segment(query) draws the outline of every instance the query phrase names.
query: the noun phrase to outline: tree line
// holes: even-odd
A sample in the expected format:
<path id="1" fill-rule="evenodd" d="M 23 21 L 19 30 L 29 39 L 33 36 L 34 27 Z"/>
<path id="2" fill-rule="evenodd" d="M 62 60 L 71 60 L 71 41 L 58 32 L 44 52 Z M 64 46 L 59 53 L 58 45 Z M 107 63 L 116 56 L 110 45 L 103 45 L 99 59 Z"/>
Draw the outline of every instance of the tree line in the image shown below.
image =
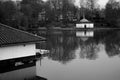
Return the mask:
<path id="1" fill-rule="evenodd" d="M 102 23 L 106 23 L 110 25 L 114 25 L 115 27 L 119 27 L 120 25 L 120 14 L 119 16 L 120 10 L 120 2 L 118 2 L 115 0 L 109 0 L 104 9 L 100 9 L 99 5 L 97 3 L 98 0 L 86 0 L 84 3 L 84 0 L 81 0 L 80 5 L 80 7 L 78 7 L 74 5 L 72 0 L 49 0 L 46 2 L 45 2 L 41 0 L 26 0 L 18 1 L 14 2 L 9 0 L 10 1 L 6 1 L 2 0 L 0 2 L 0 22 L 7 25 L 23 30 L 28 30 L 31 28 L 46 27 L 50 27 L 53 25 L 61 24 L 62 25 L 73 24 L 77 22 L 81 19 L 83 18 L 83 14 L 84 14 L 86 18 L 92 21 L 97 23 L 101 22 Z"/>

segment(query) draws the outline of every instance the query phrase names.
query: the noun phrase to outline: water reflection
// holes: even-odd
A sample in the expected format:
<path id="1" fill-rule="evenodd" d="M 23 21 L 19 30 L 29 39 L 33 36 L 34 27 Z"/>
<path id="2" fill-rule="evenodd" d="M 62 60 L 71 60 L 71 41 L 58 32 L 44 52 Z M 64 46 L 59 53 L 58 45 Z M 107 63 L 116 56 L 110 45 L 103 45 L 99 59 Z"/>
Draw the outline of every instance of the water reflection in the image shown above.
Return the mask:
<path id="1" fill-rule="evenodd" d="M 79 52 L 80 58 L 86 58 L 92 60 L 96 59 L 98 57 L 97 54 L 99 52 L 99 48 L 98 43 L 96 39 L 94 39 L 94 31 L 78 31 L 80 32 L 76 31 L 78 32 L 62 32 L 62 34 L 55 34 L 49 35 L 45 38 L 47 38 L 46 45 L 47 45 L 47 49 L 51 50 L 50 51 L 50 55 L 49 53 L 48 58 L 53 60 L 58 61 L 64 64 L 65 64 L 76 58 L 75 53 L 79 48 L 80 50 Z M 51 34 L 50 32 L 49 34 Z"/>
<path id="2" fill-rule="evenodd" d="M 60 34 L 55 33 L 54 35 L 54 32 L 48 32 L 49 35 L 46 36 L 47 40 L 46 43 L 48 51 L 49 49 L 50 51 L 50 55 L 49 53 L 48 58 L 53 60 L 58 61 L 64 64 L 71 61 L 72 60 L 76 58 L 75 54 L 76 50 L 80 52 L 79 53 L 80 58 L 85 59 L 85 58 L 90 60 L 94 60 L 98 58 L 99 57 L 98 54 L 100 51 L 100 46 L 98 45 L 103 44 L 105 46 L 105 50 L 107 55 L 110 57 L 117 55 L 119 55 L 120 51 L 120 37 L 119 35 L 120 31 L 106 30 L 102 30 L 100 31 L 58 31 L 62 34 Z"/>
<path id="3" fill-rule="evenodd" d="M 5 64 L 5 60 L 4 62 L 4 64 L 2 64 L 0 66 L 1 70 L 0 71 L 0 80 L 24 80 L 28 78 L 30 78 L 36 76 L 36 72 L 35 67 L 36 69 L 35 65 L 36 64 L 32 62 L 32 63 L 20 65 L 21 66 L 9 66 L 11 65 L 8 66 L 7 64 L 10 64 L 8 62 Z M 0 63 L 2 63 L 3 63 L 3 62 L 4 61 L 0 61 Z"/>
<path id="4" fill-rule="evenodd" d="M 52 36 L 48 36 L 47 39 L 48 39 L 47 42 L 48 48 L 49 46 L 50 54 L 48 56 L 50 59 L 62 62 L 64 65 L 67 61 L 68 62 L 75 58 L 74 50 L 76 49 L 78 45 L 76 41 L 76 38 L 73 36 L 74 37 L 68 36 L 67 37 L 63 35 L 56 36 L 58 35 L 54 36 L 56 35 Z"/>
<path id="5" fill-rule="evenodd" d="M 116 56 L 120 54 L 120 34 L 119 36 L 120 32 L 120 31 L 116 31 L 118 32 L 115 32 L 106 37 L 105 41 L 104 39 L 104 43 L 106 47 L 106 49 L 105 47 L 106 52 L 110 58 L 111 57 Z"/>
<path id="6" fill-rule="evenodd" d="M 120 31 L 110 31 L 105 30 L 103 31 L 96 31 L 92 32 L 93 36 L 86 36 L 86 31 L 84 35 L 80 31 L 79 33 L 73 32 L 75 31 L 68 33 L 70 32 L 63 31 L 62 34 L 57 34 L 47 35 L 47 39 L 46 43 L 47 47 L 50 51 L 50 53 L 46 56 L 42 58 L 42 62 L 39 61 L 39 60 L 36 62 L 38 66 L 37 67 L 37 73 L 38 77 L 40 75 L 47 78 L 49 80 L 120 80 L 120 57 L 119 59 L 120 53 Z M 40 67 L 40 63 L 42 64 Z M 61 63 L 63 64 L 60 64 Z"/>
<path id="7" fill-rule="evenodd" d="M 54 31 L 45 32 L 44 36 L 45 36 L 47 40 L 38 44 L 37 43 L 37 48 L 50 50 L 50 53 L 46 54 L 44 54 L 39 58 L 38 56 L 36 63 L 37 64 L 32 65 L 32 63 L 27 63 L 21 66 L 15 66 L 18 68 L 16 69 L 4 72 L 2 71 L 0 74 L 0 80 L 41 80 L 41 78 L 40 76 L 44 77 L 43 80 L 47 80 L 45 79 L 52 80 L 120 80 L 120 35 L 120 31 L 107 30 L 103 30 L 101 31 L 88 31 L 90 32 L 84 31 L 79 32 L 77 31 L 66 31 L 52 32 Z M 2 66 L 2 68 L 0 64 L 0 68 L 3 70 L 4 68 L 7 69 L 8 67 L 9 66 L 5 67 Z M 84 36 L 83 34 L 84 32 Z"/>
<path id="8" fill-rule="evenodd" d="M 92 60 L 96 59 L 97 57 L 97 52 L 99 52 L 99 48 L 98 45 L 94 39 L 93 40 L 94 35 L 94 31 L 80 31 L 78 32 L 77 30 L 76 35 L 76 36 L 79 41 L 79 44 L 78 42 L 80 49 L 80 53 L 79 51 L 80 58 L 83 58 L 81 59 L 86 58 Z M 80 41 L 79 39 L 80 37 Z"/>
<path id="9" fill-rule="evenodd" d="M 94 35 L 94 31 L 76 31 L 76 36 L 79 37 L 93 37 Z"/>
<path id="10" fill-rule="evenodd" d="M 31 61 L 28 63 L 23 63 L 23 62 L 19 60 L 19 62 L 15 62 L 18 60 L 16 59 L 14 60 L 17 60 L 11 63 L 11 60 L 8 60 L 0 61 L 0 80 L 47 80 L 47 79 L 40 76 L 37 76 L 36 73 L 36 62 L 34 62 L 33 60 L 29 60 Z M 28 59 L 32 59 L 28 57 L 29 58 L 25 58 Z M 23 60 L 22 57 L 21 60 Z"/>
<path id="11" fill-rule="evenodd" d="M 92 42 L 90 43 L 85 43 L 80 45 L 81 50 L 80 53 L 80 58 L 86 58 L 92 60 L 94 60 L 98 57 L 97 54 L 99 51 L 99 47 L 96 43 Z"/>
<path id="12" fill-rule="evenodd" d="M 0 80 L 27 80 L 25 79 L 30 78 L 36 76 L 35 70 L 35 66 L 33 67 L 31 67 L 22 69 L 9 72 L 0 74 Z"/>

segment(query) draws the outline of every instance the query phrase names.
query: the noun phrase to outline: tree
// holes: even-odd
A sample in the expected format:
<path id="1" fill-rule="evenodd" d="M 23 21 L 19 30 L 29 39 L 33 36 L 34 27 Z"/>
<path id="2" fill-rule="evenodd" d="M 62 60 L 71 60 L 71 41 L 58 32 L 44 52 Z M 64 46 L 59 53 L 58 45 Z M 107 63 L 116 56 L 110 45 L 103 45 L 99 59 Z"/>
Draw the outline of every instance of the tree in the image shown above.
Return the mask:
<path id="1" fill-rule="evenodd" d="M 107 2 L 105 13 L 107 22 L 115 26 L 120 26 L 120 25 L 118 25 L 120 17 L 119 13 L 120 15 L 120 5 L 119 7 L 120 3 L 115 1 L 116 0 L 109 0 L 108 4 Z"/>
<path id="2" fill-rule="evenodd" d="M 11 21 L 14 19 L 12 18 L 13 16 L 17 11 L 17 9 L 14 3 L 15 2 L 9 1 L 5 1 L 7 2 L 2 2 L 0 5 L 0 10 L 2 18 L 1 22 L 3 23 L 11 26 Z"/>
<path id="3" fill-rule="evenodd" d="M 41 4 L 42 2 L 40 2 L 40 0 L 24 0 L 21 2 L 21 11 L 25 16 L 26 17 L 25 20 L 28 20 L 28 26 L 29 28 L 37 28 L 38 27 L 39 18 L 38 18 L 40 12 L 42 12 L 43 8 L 44 5 Z M 27 19 L 26 18 L 27 18 Z"/>
<path id="4" fill-rule="evenodd" d="M 74 18 L 76 14 L 77 10 L 77 8 L 68 0 L 63 0 L 63 4 L 62 11 L 64 19 L 68 21 L 69 20 Z"/>

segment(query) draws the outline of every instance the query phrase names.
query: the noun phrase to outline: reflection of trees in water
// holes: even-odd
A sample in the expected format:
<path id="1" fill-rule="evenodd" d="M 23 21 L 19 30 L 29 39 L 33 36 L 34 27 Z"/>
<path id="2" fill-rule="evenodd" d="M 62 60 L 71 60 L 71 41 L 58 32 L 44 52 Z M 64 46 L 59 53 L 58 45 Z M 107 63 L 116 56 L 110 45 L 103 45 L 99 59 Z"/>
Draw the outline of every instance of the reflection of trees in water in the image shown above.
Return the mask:
<path id="1" fill-rule="evenodd" d="M 98 44 L 102 43 L 103 44 L 105 45 L 105 49 L 106 53 L 109 57 L 112 57 L 118 55 L 120 56 L 120 31 L 118 31 L 112 30 L 110 31 L 106 30 L 108 31 L 104 31 L 100 32 L 102 31 L 96 32 L 95 36 L 96 35 L 95 37 L 87 40 L 88 41 L 80 42 L 81 50 L 80 56 L 81 58 L 96 59 L 97 58 L 97 54 L 96 54 L 99 50 Z"/>
<path id="2" fill-rule="evenodd" d="M 99 52 L 99 48 L 97 42 L 92 38 L 84 42 L 80 42 L 81 51 L 80 52 L 80 58 L 86 58 L 91 60 L 95 60 L 98 56 L 97 53 Z"/>
<path id="3" fill-rule="evenodd" d="M 77 46 L 76 40 L 74 39 L 77 39 L 72 36 L 57 35 L 55 36 L 56 35 L 52 36 L 54 35 L 50 36 L 49 35 L 47 43 L 49 47 L 50 53 L 48 57 L 51 59 L 62 62 L 64 64 L 70 61 L 75 58 L 75 56 L 74 51 Z"/>
<path id="4" fill-rule="evenodd" d="M 110 58 L 111 57 L 112 57 L 120 54 L 120 34 L 119 36 L 120 32 L 120 31 L 115 31 L 111 33 L 111 36 L 110 34 L 107 38 L 106 36 L 105 43 L 106 49 L 105 47 L 106 52 Z"/>
<path id="5" fill-rule="evenodd" d="M 97 52 L 99 51 L 98 42 L 98 41 L 92 38 L 89 39 L 89 37 L 87 41 L 83 41 L 79 38 L 78 38 L 75 36 L 68 36 L 66 33 L 65 35 L 63 34 L 61 35 L 50 35 L 46 38 L 48 39 L 47 42 L 48 47 L 47 45 L 48 48 L 49 46 L 50 53 L 48 57 L 51 59 L 62 62 L 62 63 L 66 63 L 72 60 L 76 57 L 75 50 L 78 48 L 79 44 L 81 48 L 80 57 L 82 58 L 86 58 L 92 60 L 96 59 L 97 57 Z"/>
<path id="6" fill-rule="evenodd" d="M 109 57 L 114 56 L 120 54 L 120 36 L 119 34 L 120 32 L 110 32 L 109 30 L 110 36 L 107 31 L 105 31 L 101 33 L 100 32 L 96 33 L 98 34 L 94 36 L 96 37 L 86 39 L 85 41 L 80 38 L 76 37 L 72 35 L 73 36 L 69 36 L 63 33 L 58 35 L 59 34 L 55 35 L 51 35 L 47 36 L 47 43 L 46 41 L 47 49 L 51 50 L 50 51 L 50 54 L 47 56 L 51 59 L 57 61 L 59 61 L 64 64 L 74 59 L 75 59 L 76 56 L 75 51 L 80 45 L 80 50 L 81 48 L 79 55 L 80 53 L 80 58 L 86 58 L 90 60 L 94 60 L 98 58 L 96 57 L 99 57 L 97 53 L 100 51 L 100 47 L 99 44 L 104 44 L 105 46 L 106 53 L 107 53 Z"/>

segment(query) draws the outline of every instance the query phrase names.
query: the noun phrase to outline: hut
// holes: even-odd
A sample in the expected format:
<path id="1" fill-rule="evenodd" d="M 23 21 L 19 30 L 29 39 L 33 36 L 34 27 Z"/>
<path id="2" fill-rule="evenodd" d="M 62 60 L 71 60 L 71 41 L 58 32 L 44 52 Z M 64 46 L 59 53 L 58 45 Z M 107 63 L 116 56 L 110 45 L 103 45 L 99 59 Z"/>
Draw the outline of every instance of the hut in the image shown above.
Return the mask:
<path id="1" fill-rule="evenodd" d="M 35 56 L 36 52 L 35 53 L 36 49 L 36 43 L 40 42 L 41 41 L 45 40 L 45 38 L 38 36 L 34 36 L 36 35 L 20 30 L 16 29 L 6 25 L 2 24 L 0 24 L 0 61 L 5 60 L 20 58 L 25 57 L 31 56 Z"/>
<path id="2" fill-rule="evenodd" d="M 76 24 L 76 28 L 94 28 L 94 23 L 91 22 L 84 18 L 81 20 L 80 21 L 80 22 Z"/>

